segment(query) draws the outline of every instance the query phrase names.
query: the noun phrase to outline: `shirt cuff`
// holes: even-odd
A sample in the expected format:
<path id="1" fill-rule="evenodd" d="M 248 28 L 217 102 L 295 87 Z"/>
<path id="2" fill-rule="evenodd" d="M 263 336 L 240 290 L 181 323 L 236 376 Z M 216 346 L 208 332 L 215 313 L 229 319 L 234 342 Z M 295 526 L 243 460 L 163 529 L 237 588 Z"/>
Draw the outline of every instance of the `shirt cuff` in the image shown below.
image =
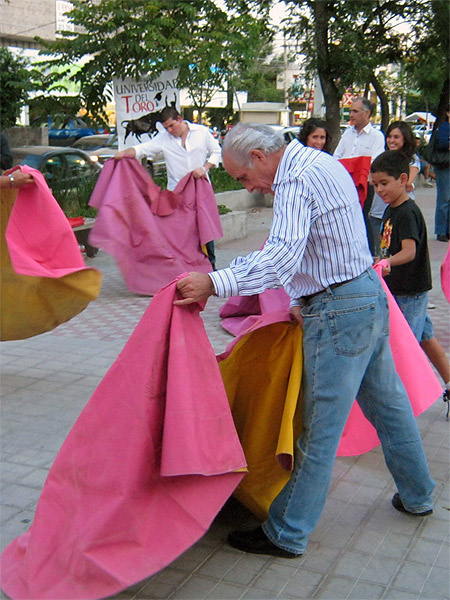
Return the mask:
<path id="1" fill-rule="evenodd" d="M 209 273 L 208 274 L 212 280 L 215 288 L 216 294 L 219 297 L 224 297 L 235 296 L 239 294 L 239 290 L 238 283 L 232 269 L 227 268 Z"/>
<path id="2" fill-rule="evenodd" d="M 295 306 L 299 306 L 303 307 L 304 302 L 302 298 L 291 298 L 290 303 L 290 308 L 291 308 Z"/>

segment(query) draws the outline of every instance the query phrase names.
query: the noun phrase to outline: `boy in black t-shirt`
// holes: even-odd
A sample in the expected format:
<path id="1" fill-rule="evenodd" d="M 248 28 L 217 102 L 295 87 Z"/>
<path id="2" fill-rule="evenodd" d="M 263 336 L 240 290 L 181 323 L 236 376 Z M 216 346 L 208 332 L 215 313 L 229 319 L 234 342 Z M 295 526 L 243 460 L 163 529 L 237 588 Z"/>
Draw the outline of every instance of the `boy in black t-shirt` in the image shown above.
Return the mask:
<path id="1" fill-rule="evenodd" d="M 400 151 L 386 151 L 375 159 L 371 167 L 372 178 L 375 190 L 387 205 L 383 216 L 380 237 L 380 259 L 386 259 L 389 265 L 383 268 L 383 275 L 388 286 L 421 346 L 445 382 L 444 400 L 450 399 L 450 366 L 443 348 L 434 335 L 432 324 L 427 312 L 428 292 L 432 287 L 430 262 L 428 251 L 426 224 L 419 208 L 407 195 L 406 186 L 409 176 L 409 159 Z"/>

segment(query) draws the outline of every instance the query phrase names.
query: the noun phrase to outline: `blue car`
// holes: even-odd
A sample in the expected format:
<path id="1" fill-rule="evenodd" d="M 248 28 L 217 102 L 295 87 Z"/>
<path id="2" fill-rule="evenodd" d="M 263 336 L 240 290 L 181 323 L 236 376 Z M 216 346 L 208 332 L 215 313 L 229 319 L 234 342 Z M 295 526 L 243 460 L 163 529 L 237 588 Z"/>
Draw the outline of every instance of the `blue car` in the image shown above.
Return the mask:
<path id="1" fill-rule="evenodd" d="M 71 145 L 77 140 L 82 137 L 89 136 L 99 133 L 103 133 L 104 130 L 100 130 L 96 128 L 89 127 L 84 120 L 79 117 L 70 117 L 69 116 L 52 119 L 52 117 L 48 117 L 48 128 L 49 144 L 53 146 L 67 146 Z"/>

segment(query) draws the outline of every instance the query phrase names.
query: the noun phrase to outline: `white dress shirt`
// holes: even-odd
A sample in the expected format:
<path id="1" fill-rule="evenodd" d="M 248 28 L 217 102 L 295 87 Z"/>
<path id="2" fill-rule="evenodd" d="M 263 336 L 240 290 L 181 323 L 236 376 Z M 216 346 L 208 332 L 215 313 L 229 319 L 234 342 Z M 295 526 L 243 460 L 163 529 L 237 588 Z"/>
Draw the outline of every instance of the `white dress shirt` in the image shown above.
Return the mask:
<path id="1" fill-rule="evenodd" d="M 217 295 L 221 297 L 258 294 L 268 288 L 284 287 L 289 296 L 294 299 L 320 291 L 332 284 L 350 280 L 364 272 L 372 263 L 362 213 L 354 183 L 345 168 L 333 156 L 305 146 L 295 139 L 287 147 L 278 167 L 272 188 L 274 192 L 274 216 L 269 236 L 263 249 L 234 260 L 229 267 L 209 274 L 214 284 Z"/>
<path id="2" fill-rule="evenodd" d="M 185 121 L 190 128 L 183 147 L 181 138 L 172 135 L 165 130 L 160 132 L 150 141 L 134 146 L 136 157 L 139 161 L 143 157 L 155 158 L 159 155 L 163 156 L 166 164 L 168 179 L 167 189 L 173 190 L 177 184 L 185 175 L 209 162 L 217 166 L 221 157 L 221 149 L 219 143 L 211 134 L 206 126 L 192 123 Z"/>
<path id="3" fill-rule="evenodd" d="M 372 161 L 385 150 L 385 138 L 383 133 L 379 130 L 373 127 L 370 122 L 358 133 L 354 126 L 347 128 L 343 134 L 333 155 L 338 159 L 343 158 L 349 158 L 361 156 L 370 156 Z"/>

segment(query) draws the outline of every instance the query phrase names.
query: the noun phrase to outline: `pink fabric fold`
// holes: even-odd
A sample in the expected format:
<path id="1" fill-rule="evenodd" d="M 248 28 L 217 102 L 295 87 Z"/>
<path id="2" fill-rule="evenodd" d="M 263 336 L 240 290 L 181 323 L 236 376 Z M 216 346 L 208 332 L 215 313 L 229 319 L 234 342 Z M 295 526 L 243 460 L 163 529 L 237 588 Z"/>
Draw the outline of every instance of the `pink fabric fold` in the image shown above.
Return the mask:
<path id="1" fill-rule="evenodd" d="M 21 166 L 21 170 L 32 175 L 36 185 L 29 185 L 18 190 L 16 199 L 11 212 L 5 234 L 12 265 L 16 273 L 27 276 L 58 278 L 87 268 L 81 255 L 72 227 L 51 192 L 42 174 L 38 171 L 27 166 Z"/>
<path id="2" fill-rule="evenodd" d="M 375 268 L 388 298 L 390 313 L 390 343 L 396 369 L 404 385 L 411 403 L 415 416 L 419 415 L 433 404 L 442 395 L 442 387 L 427 358 L 417 341 L 381 275 L 382 260 Z M 234 297 L 232 304 L 229 300 L 220 313 L 224 318 L 223 326 L 229 331 L 236 330 L 237 336 L 229 345 L 220 359 L 228 356 L 236 344 L 251 331 L 278 321 L 290 321 L 289 312 L 288 297 L 284 289 L 271 290 L 272 294 L 267 294 L 268 289 L 257 297 Z M 376 431 L 363 414 L 356 401 L 353 406 L 343 433 L 338 450 L 338 456 L 347 456 L 363 454 L 380 444 Z M 245 317 L 241 314 L 257 306 L 261 313 Z M 233 312 L 237 315 L 233 323 Z"/>
<path id="3" fill-rule="evenodd" d="M 13 599 L 97 599 L 112 595 L 162 569 L 201 537 L 242 478 L 245 460 L 236 432 L 215 356 L 206 334 L 197 304 L 184 307 L 172 306 L 177 294 L 174 281 L 156 295 L 123 350 L 98 387 L 73 427 L 57 456 L 45 483 L 31 528 L 7 547 L 2 554 L 1 584 L 4 591 Z"/>
<path id="4" fill-rule="evenodd" d="M 229 298 L 222 306 L 219 310 L 219 315 L 222 319 L 221 324 L 224 329 L 233 335 L 238 336 L 252 328 L 260 322 L 260 316 L 277 311 L 284 311 L 285 317 L 283 320 L 289 320 L 289 314 L 290 298 L 282 287 L 278 289 L 269 289 L 258 295 L 246 296 L 234 296 Z"/>
<path id="5" fill-rule="evenodd" d="M 154 183 L 144 168 L 134 159 L 123 159 L 119 161 L 106 161 L 89 204 L 100 210 L 89 237 L 90 243 L 110 253 L 116 260 L 129 290 L 136 293 L 153 295 L 182 272 L 197 271 L 207 273 L 211 271 L 211 264 L 201 248 L 205 243 L 222 237 L 223 233 L 213 190 L 206 178 L 194 179 L 190 174 L 181 180 L 173 192 L 163 191 Z"/>
<path id="6" fill-rule="evenodd" d="M 450 244 L 448 249 L 440 268 L 440 272 L 441 286 L 444 295 L 450 304 Z"/>

